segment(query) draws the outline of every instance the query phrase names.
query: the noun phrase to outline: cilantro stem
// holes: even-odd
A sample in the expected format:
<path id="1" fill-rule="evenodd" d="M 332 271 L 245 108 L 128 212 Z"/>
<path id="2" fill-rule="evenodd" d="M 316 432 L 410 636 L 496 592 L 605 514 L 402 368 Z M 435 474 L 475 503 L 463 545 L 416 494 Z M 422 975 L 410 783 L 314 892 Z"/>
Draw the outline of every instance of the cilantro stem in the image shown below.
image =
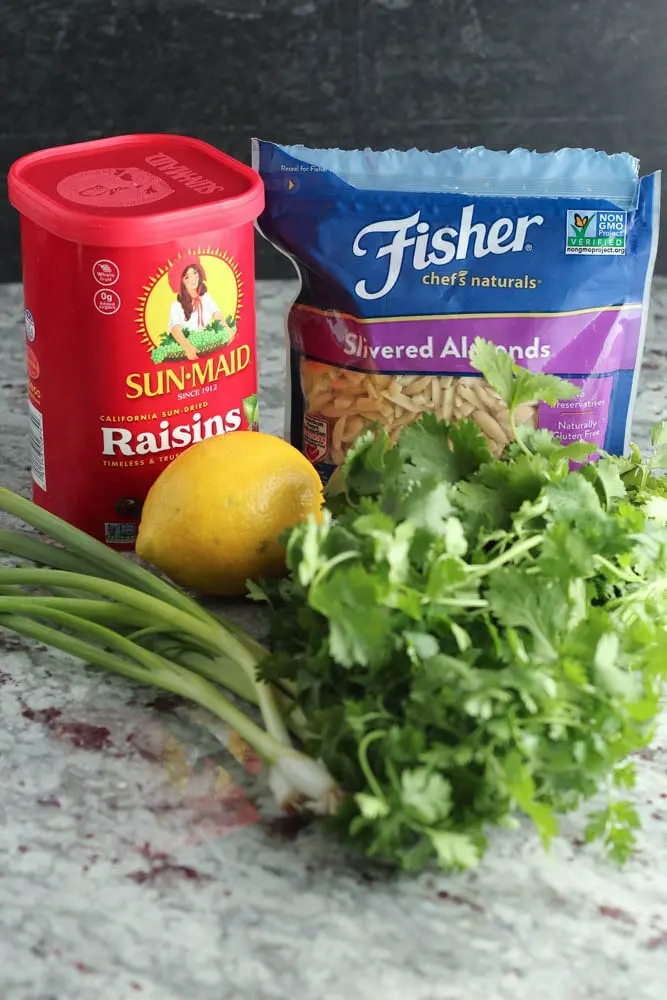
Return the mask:
<path id="1" fill-rule="evenodd" d="M 369 786 L 378 800 L 386 803 L 386 798 L 378 781 L 373 772 L 368 759 L 368 748 L 374 742 L 385 737 L 387 733 L 383 730 L 374 730 L 364 736 L 358 747 L 358 760 Z"/>
<path id="2" fill-rule="evenodd" d="M 489 562 L 482 565 L 477 564 L 466 567 L 466 571 L 475 575 L 485 575 L 500 567 L 505 564 L 514 560 L 519 556 L 538 546 L 543 542 L 544 536 L 540 534 L 523 539 Z"/>
<path id="3" fill-rule="evenodd" d="M 480 598 L 439 598 L 435 599 L 431 598 L 425 599 L 423 603 L 428 604 L 436 604 L 439 606 L 447 606 L 463 608 L 467 608 L 488 609 L 488 602 Z"/>
<path id="4" fill-rule="evenodd" d="M 312 586 L 317 585 L 330 570 L 341 563 L 347 561 L 354 559 L 359 559 L 361 555 L 359 552 L 348 551 L 340 553 L 323 563 L 317 571 L 312 580 Z"/>
<path id="5" fill-rule="evenodd" d="M 517 431 L 515 416 L 514 406 L 510 405 L 508 409 L 508 413 L 510 426 L 514 439 L 521 451 L 523 451 L 525 455 L 530 457 L 532 453 L 520 438 Z"/>
<path id="6" fill-rule="evenodd" d="M 638 588 L 608 602 L 606 606 L 609 609 L 615 609 L 636 601 L 646 602 L 646 600 L 659 595 L 667 589 L 667 577 L 661 579 L 652 581 L 644 586 Z"/>
<path id="7" fill-rule="evenodd" d="M 588 730 L 590 727 L 578 721 L 572 719 L 543 716 L 531 716 L 529 718 L 530 723 L 537 723 L 549 726 L 555 725 L 564 727 Z M 568 770 L 567 766 L 564 770 Z"/>
<path id="8" fill-rule="evenodd" d="M 603 556 L 597 554 L 592 557 L 596 565 L 604 567 L 615 576 L 627 583 L 640 583 L 642 578 L 633 573 L 624 571 L 622 568 L 616 566 Z"/>

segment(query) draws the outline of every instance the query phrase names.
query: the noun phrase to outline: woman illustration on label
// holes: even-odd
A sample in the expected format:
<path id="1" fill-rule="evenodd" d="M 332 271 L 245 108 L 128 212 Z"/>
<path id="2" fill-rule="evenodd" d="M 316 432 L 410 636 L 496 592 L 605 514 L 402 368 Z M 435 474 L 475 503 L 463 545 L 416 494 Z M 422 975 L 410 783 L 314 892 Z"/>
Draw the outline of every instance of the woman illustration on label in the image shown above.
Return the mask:
<path id="1" fill-rule="evenodd" d="M 193 361 L 199 357 L 197 349 L 189 342 L 188 335 L 197 330 L 201 330 L 216 320 L 226 325 L 220 309 L 208 291 L 205 283 L 206 275 L 199 259 L 194 257 L 184 261 L 180 260 L 175 263 L 170 272 L 170 283 L 173 290 L 177 292 L 177 297 L 170 310 L 168 330 L 172 337 L 183 350 L 188 360 Z M 174 287 L 180 272 L 180 286 Z M 230 328 L 231 338 L 235 332 Z"/>

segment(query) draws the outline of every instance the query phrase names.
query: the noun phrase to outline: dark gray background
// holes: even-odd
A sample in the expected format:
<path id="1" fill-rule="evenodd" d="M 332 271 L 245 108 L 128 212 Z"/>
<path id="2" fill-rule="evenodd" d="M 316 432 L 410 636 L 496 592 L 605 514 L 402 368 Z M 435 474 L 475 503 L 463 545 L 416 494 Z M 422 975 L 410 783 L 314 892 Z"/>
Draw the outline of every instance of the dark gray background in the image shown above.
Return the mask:
<path id="1" fill-rule="evenodd" d="M 629 151 L 641 158 L 644 173 L 662 167 L 667 145 L 667 0 L 262 0 L 0 0 L 0 169 L 4 191 L 0 203 L 0 282 L 20 277 L 17 218 L 6 202 L 6 170 L 17 156 L 45 146 L 133 131 L 171 131 L 196 135 L 241 158 L 248 159 L 250 136 L 323 145 L 438 148 L 481 144 L 500 149 L 520 145 L 545 150 L 570 145 Z M 260 241 L 259 276 L 290 275 L 290 266 Z M 667 273 L 667 217 L 658 269 Z"/>

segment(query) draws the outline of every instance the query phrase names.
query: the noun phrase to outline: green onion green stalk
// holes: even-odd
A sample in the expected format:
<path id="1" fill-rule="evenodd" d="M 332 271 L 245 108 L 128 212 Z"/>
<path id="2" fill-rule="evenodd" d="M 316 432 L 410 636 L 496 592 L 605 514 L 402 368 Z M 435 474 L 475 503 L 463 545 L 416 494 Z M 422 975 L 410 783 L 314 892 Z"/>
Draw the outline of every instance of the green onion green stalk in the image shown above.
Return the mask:
<path id="1" fill-rule="evenodd" d="M 48 543 L 25 531 L 0 529 L 0 552 L 19 560 L 19 565 L 0 567 L 0 626 L 68 653 L 86 662 L 183 697 L 203 706 L 238 732 L 269 767 L 269 781 L 279 806 L 286 811 L 303 810 L 322 815 L 334 813 L 341 799 L 339 787 L 324 766 L 294 746 L 290 733 L 300 733 L 300 719 L 287 690 L 275 688 L 259 679 L 258 666 L 267 653 L 263 646 L 236 626 L 212 613 L 175 586 L 36 505 L 5 488 L 0 488 L 0 509 L 51 539 Z M 259 709 L 262 725 L 245 713 L 228 695 L 236 696 Z"/>

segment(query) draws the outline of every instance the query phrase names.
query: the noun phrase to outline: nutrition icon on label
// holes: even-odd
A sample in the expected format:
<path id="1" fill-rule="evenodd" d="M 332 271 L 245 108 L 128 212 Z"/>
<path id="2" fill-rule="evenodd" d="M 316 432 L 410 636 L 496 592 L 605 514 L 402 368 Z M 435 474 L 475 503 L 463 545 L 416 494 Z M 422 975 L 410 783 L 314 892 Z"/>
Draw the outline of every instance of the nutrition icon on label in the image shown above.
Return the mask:
<path id="1" fill-rule="evenodd" d="M 35 340 L 35 323 L 31 311 L 26 308 L 24 318 L 25 331 L 27 339 L 31 342 Z"/>
<path id="2" fill-rule="evenodd" d="M 117 312 L 121 304 L 121 300 L 119 295 L 114 289 L 99 289 L 95 292 L 94 299 L 94 303 L 97 310 L 102 314 L 107 315 L 111 315 Z"/>
<path id="3" fill-rule="evenodd" d="M 98 284 L 104 286 L 109 286 L 113 285 L 118 281 L 119 275 L 119 269 L 116 263 L 107 259 L 100 259 L 93 264 L 93 276 Z"/>

